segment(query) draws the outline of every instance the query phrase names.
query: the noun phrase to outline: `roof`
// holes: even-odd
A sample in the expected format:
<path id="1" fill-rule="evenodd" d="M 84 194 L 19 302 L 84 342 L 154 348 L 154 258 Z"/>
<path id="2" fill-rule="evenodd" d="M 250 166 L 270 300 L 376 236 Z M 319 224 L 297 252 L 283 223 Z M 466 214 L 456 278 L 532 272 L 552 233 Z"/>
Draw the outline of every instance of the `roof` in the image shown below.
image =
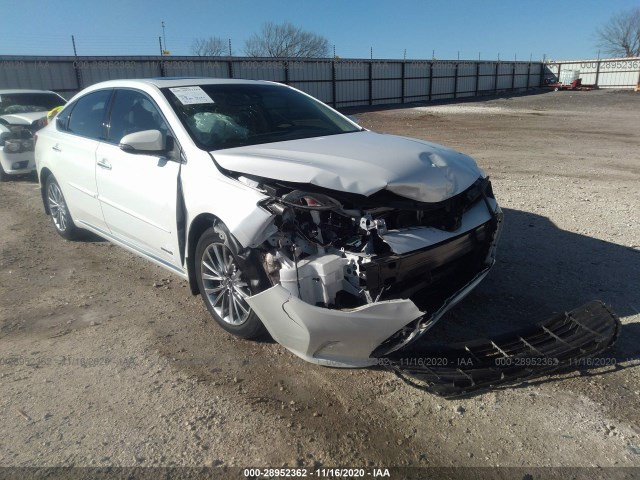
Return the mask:
<path id="1" fill-rule="evenodd" d="M 132 87 L 146 85 L 151 85 L 159 88 L 176 87 L 211 84 L 271 84 L 275 83 L 261 80 L 250 80 L 228 79 L 200 77 L 164 77 L 160 78 L 130 79 L 111 80 L 95 84 L 90 87 L 95 88 L 118 87 Z"/>
<path id="2" fill-rule="evenodd" d="M 47 90 L 24 89 L 0 89 L 0 95 L 15 94 L 34 94 L 41 93 L 54 94 L 58 95 L 55 92 Z"/>

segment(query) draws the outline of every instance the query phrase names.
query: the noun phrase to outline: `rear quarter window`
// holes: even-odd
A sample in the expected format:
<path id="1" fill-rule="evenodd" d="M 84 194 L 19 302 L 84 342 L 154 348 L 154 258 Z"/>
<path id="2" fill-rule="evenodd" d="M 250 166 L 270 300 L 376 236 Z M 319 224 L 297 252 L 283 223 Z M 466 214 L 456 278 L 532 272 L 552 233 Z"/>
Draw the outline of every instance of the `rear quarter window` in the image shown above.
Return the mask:
<path id="1" fill-rule="evenodd" d="M 104 139 L 104 122 L 106 109 L 111 95 L 111 90 L 100 90 L 102 91 L 92 92 L 77 100 L 71 110 L 66 129 L 68 132 L 82 136 L 95 139 Z"/>

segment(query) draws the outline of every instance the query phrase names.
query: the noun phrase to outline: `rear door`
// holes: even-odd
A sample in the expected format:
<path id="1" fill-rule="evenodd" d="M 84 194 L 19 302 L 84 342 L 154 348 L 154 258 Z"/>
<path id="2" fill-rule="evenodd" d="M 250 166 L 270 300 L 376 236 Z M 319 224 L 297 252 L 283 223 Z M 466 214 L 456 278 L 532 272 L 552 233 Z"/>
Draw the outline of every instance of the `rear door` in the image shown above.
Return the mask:
<path id="1" fill-rule="evenodd" d="M 98 198 L 95 174 L 96 153 L 98 146 L 105 136 L 104 121 L 112 90 L 108 89 L 90 93 L 75 102 L 72 109 L 66 110 L 61 117 L 56 120 L 56 131 L 50 143 L 53 172 L 61 187 L 72 216 L 79 226 L 88 225 L 103 231 L 107 230 Z"/>
<path id="2" fill-rule="evenodd" d="M 176 209 L 180 166 L 178 148 L 164 156 L 124 152 L 118 146 L 123 136 L 137 131 L 160 130 L 165 138 L 170 135 L 169 127 L 157 106 L 150 97 L 143 92 L 131 89 L 117 89 L 112 104 L 106 141 L 100 144 L 96 152 L 96 178 L 99 198 L 106 223 L 113 236 L 130 247 L 142 252 L 167 266 L 181 267 L 177 233 Z"/>

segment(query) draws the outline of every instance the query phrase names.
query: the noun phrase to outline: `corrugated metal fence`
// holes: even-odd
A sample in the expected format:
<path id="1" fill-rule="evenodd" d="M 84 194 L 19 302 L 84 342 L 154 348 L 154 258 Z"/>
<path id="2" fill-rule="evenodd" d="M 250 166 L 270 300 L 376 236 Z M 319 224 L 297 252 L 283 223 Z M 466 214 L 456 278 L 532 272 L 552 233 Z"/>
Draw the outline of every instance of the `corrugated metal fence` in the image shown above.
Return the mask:
<path id="1" fill-rule="evenodd" d="M 581 78 L 584 85 L 596 85 L 600 88 L 613 88 L 618 89 L 632 88 L 640 83 L 640 57 L 632 58 L 568 61 L 559 61 L 546 64 L 545 78 L 551 78 L 560 79 L 562 74 L 566 72 L 574 72 L 576 76 Z"/>
<path id="2" fill-rule="evenodd" d="M 521 89 L 539 86 L 543 80 L 543 64 L 539 62 L 376 60 L 332 59 L 261 59 L 230 57 L 40 57 L 0 56 L 0 88 L 29 88 L 55 90 L 68 97 L 87 86 L 107 79 L 188 76 L 271 80 L 288 84 L 306 92 L 323 101 L 336 107 L 390 104 L 476 96 L 506 90 Z"/>

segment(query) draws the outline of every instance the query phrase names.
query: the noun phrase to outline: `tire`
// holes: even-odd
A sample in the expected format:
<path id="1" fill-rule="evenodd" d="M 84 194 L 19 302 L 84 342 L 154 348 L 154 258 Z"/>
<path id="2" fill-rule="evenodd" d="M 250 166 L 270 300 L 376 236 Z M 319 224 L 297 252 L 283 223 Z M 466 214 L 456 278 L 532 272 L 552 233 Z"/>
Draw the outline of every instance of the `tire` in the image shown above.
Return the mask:
<path id="1" fill-rule="evenodd" d="M 47 179 L 45 188 L 47 205 L 55 230 L 59 235 L 68 240 L 76 240 L 79 236 L 79 230 L 74 223 L 59 185 L 54 176 L 50 175 Z"/>
<path id="2" fill-rule="evenodd" d="M 0 182 L 4 182 L 8 180 L 8 176 L 4 170 L 1 164 L 0 165 Z"/>
<path id="3" fill-rule="evenodd" d="M 260 292 L 266 288 L 263 269 L 255 257 L 250 255 L 246 258 L 239 257 L 237 244 L 223 227 L 219 225 L 208 229 L 201 235 L 196 248 L 195 261 L 196 279 L 203 300 L 212 317 L 226 331 L 241 338 L 250 339 L 261 337 L 266 334 L 266 329 L 258 317 L 251 309 L 244 299 Z"/>

